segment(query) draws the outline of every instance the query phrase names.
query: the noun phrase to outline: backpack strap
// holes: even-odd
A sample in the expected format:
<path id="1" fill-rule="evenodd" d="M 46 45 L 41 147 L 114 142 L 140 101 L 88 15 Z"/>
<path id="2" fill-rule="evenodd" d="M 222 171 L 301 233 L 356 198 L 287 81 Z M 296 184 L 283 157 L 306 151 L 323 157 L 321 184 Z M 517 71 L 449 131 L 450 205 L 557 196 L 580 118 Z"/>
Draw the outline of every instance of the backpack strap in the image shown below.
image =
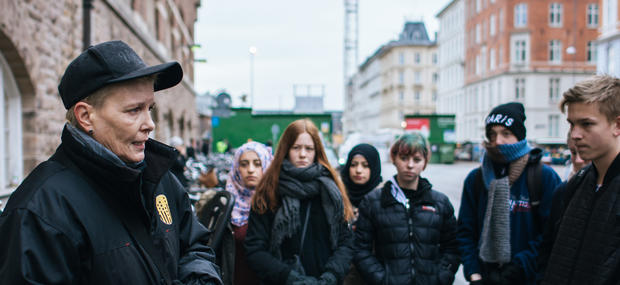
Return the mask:
<path id="1" fill-rule="evenodd" d="M 532 212 L 534 216 L 534 226 L 537 228 L 542 230 L 541 220 L 539 210 L 543 190 L 542 189 L 542 164 L 539 160 L 536 164 L 530 165 L 527 168 L 527 184 L 529 196 L 529 201 Z"/>
<path id="2" fill-rule="evenodd" d="M 537 209 L 540 204 L 542 189 L 542 164 L 539 162 L 534 165 L 529 167 L 528 168 L 527 179 L 527 183 L 530 201 L 530 205 L 531 205 L 533 209 Z"/>

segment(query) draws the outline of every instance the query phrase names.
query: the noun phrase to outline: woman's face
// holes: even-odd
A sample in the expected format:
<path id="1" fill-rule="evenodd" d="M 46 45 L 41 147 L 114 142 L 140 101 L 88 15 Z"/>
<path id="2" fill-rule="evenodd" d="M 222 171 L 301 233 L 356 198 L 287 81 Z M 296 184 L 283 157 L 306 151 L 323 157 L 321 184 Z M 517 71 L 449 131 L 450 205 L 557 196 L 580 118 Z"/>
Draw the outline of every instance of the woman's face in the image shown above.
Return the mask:
<path id="1" fill-rule="evenodd" d="M 569 148 L 571 153 L 571 157 L 570 157 L 573 168 L 573 171 L 577 171 L 584 167 L 590 163 L 590 162 L 591 161 L 582 159 L 577 151 L 576 145 L 572 144 L 574 145 L 569 144 Z"/>
<path id="2" fill-rule="evenodd" d="M 289 160 L 295 167 L 300 168 L 306 167 L 313 163 L 315 158 L 315 146 L 311 136 L 306 132 L 299 135 L 294 143 L 289 150 L 288 155 Z"/>
<path id="3" fill-rule="evenodd" d="M 149 133 L 155 128 L 154 123 L 151 117 L 150 110 L 155 106 L 153 83 L 145 80 L 116 86 L 112 86 L 111 94 L 107 96 L 102 105 L 96 108 L 92 107 L 90 118 L 93 129 L 93 138 L 117 155 L 120 159 L 127 163 L 136 163 L 144 160 L 144 155 L 145 143 L 148 139 Z"/>
<path id="4" fill-rule="evenodd" d="M 349 175 L 353 183 L 361 185 L 367 183 L 370 178 L 371 172 L 368 162 L 362 154 L 356 154 L 352 159 L 349 169 Z"/>
<path id="5" fill-rule="evenodd" d="M 248 188 L 252 189 L 256 187 L 261 179 L 263 174 L 261 161 L 255 151 L 246 151 L 240 156 L 239 161 L 239 171 L 243 185 Z"/>
<path id="6" fill-rule="evenodd" d="M 394 164 L 397 170 L 398 181 L 406 184 L 415 182 L 418 178 L 421 173 L 424 169 L 426 164 L 426 159 L 420 152 L 416 152 L 412 155 L 399 155 L 398 153 L 394 159 Z"/>

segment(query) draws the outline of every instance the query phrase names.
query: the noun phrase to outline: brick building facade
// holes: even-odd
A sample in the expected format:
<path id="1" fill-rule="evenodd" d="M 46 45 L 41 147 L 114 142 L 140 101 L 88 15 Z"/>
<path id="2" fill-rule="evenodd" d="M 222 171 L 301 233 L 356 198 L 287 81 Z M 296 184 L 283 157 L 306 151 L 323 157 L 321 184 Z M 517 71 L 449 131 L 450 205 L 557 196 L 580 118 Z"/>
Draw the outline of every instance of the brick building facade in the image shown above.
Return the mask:
<path id="1" fill-rule="evenodd" d="M 616 77 L 620 77 L 620 20 L 618 16 L 620 15 L 620 0 L 599 0 L 599 6 L 601 9 L 599 35 L 597 44 L 598 52 L 597 72 L 600 74 L 608 74 Z"/>
<path id="2" fill-rule="evenodd" d="M 483 118 L 493 106 L 510 101 L 521 101 L 526 108 L 528 137 L 541 144 L 557 144 L 564 143 L 568 126 L 557 106 L 563 92 L 579 81 L 593 74 L 596 70 L 596 44 L 599 9 L 597 0 L 584 0 L 580 1 L 564 0 L 541 1 L 537 0 L 466 0 L 464 9 L 465 19 L 465 94 L 451 104 L 461 108 L 461 112 L 457 114 L 457 141 L 481 141 L 484 137 L 484 127 Z"/>
<path id="3" fill-rule="evenodd" d="M 0 193 L 10 191 L 17 184 L 39 163 L 45 160 L 53 153 L 60 142 L 60 134 L 64 124 L 65 110 L 58 95 L 57 86 L 66 66 L 82 51 L 85 40 L 93 44 L 114 39 L 126 41 L 150 65 L 175 60 L 181 63 L 185 76 L 179 86 L 155 94 L 157 107 L 152 114 L 156 125 L 153 138 L 166 142 L 173 134 L 187 139 L 198 136 L 198 118 L 195 108 L 195 91 L 193 87 L 193 27 L 201 0 L 62 0 L 54 1 L 32 0 L 28 1 L 0 1 L 0 100 Z M 90 37 L 84 39 L 84 16 L 86 12 L 91 16 Z M 92 4 L 90 9 L 83 3 Z"/>

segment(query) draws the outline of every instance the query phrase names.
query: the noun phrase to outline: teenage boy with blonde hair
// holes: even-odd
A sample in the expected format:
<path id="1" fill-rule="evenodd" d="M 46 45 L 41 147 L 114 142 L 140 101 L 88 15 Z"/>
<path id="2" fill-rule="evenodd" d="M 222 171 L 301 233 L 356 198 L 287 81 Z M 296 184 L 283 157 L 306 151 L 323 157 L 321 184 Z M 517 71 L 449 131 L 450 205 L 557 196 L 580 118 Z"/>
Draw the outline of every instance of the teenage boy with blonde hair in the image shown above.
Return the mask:
<path id="1" fill-rule="evenodd" d="M 620 278 L 620 162 L 620 79 L 605 75 L 596 76 L 581 82 L 564 93 L 560 106 L 562 111 L 567 111 L 567 120 L 570 125 L 570 137 L 574 141 L 580 156 L 585 160 L 591 160 L 592 164 L 582 169 L 567 183 L 566 191 L 562 200 L 562 215 L 559 221 L 553 225 L 556 238 L 552 248 L 542 284 L 616 284 Z"/>

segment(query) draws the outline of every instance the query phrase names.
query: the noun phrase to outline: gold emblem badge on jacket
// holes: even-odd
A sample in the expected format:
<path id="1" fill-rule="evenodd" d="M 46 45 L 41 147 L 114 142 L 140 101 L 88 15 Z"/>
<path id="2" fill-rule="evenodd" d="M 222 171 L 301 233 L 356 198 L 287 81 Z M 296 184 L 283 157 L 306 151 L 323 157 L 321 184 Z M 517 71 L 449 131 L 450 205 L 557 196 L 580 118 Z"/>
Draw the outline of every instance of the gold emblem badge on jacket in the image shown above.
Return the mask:
<path id="1" fill-rule="evenodd" d="M 172 218 L 170 210 L 166 196 L 162 194 L 161 194 L 156 197 L 156 208 L 158 212 L 161 221 L 167 225 L 171 225 L 172 223 Z"/>

